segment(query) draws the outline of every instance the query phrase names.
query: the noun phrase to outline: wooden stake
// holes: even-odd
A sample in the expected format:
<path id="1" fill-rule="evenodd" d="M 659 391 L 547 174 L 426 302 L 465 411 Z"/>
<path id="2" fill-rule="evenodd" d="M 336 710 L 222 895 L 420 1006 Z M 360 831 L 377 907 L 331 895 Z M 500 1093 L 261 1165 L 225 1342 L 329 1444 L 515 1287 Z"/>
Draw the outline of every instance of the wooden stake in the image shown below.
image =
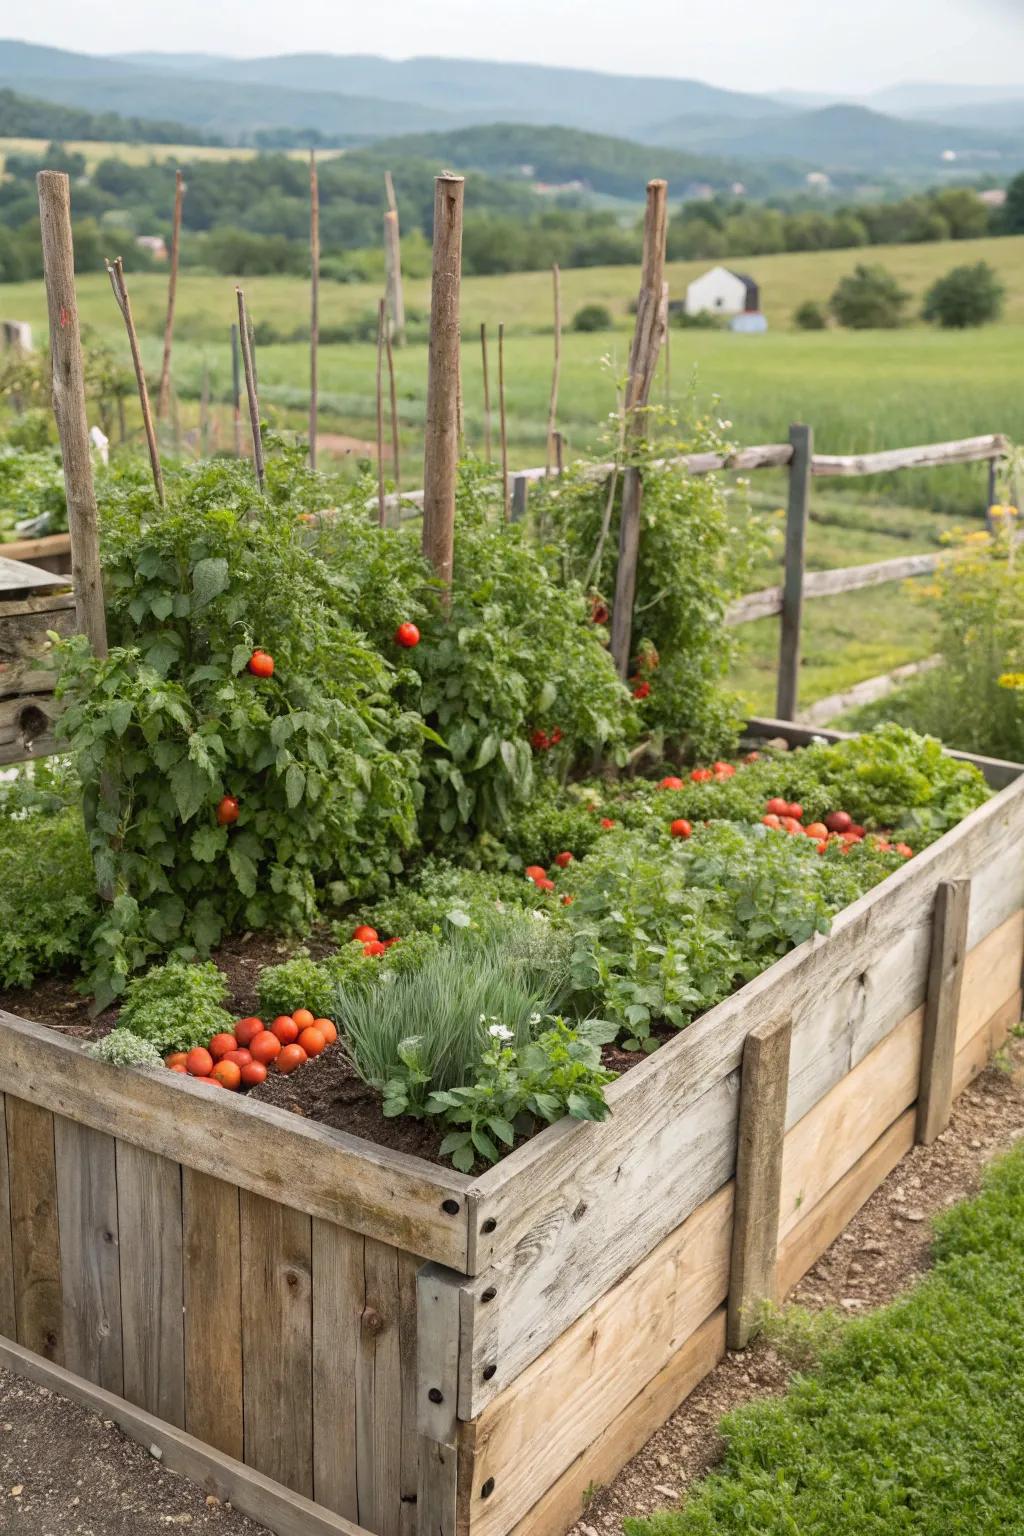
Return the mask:
<path id="1" fill-rule="evenodd" d="M 395 491 L 396 507 L 395 526 L 398 526 L 400 519 L 400 500 L 401 486 L 400 463 L 400 442 L 396 379 L 392 344 L 389 332 L 385 327 L 385 343 L 389 382 L 393 476 Z"/>
<path id="2" fill-rule="evenodd" d="M 163 356 L 158 397 L 158 420 L 164 420 L 169 405 L 170 371 L 180 244 L 180 233 L 185 183 L 181 170 L 177 170 L 176 175 L 167 310 L 165 325 Z"/>
<path id="3" fill-rule="evenodd" d="M 388 169 L 385 173 L 385 185 L 388 207 L 384 217 L 385 288 L 388 311 L 390 336 L 396 346 L 404 346 L 405 334 L 405 319 L 400 247 L 400 231 L 399 218 L 392 176 Z"/>
<path id="4" fill-rule="evenodd" d="M 742 1061 L 733 1232 L 727 1319 L 727 1344 L 730 1349 L 743 1349 L 758 1329 L 759 1304 L 776 1299 L 776 1263 L 792 1025 L 788 1019 L 768 1021 L 753 1028 L 745 1042 Z"/>
<path id="5" fill-rule="evenodd" d="M 492 446 L 491 413 L 489 377 L 486 323 L 481 321 L 480 331 L 482 362 L 483 394 L 484 410 L 484 445 L 485 463 L 492 463 Z"/>
<path id="6" fill-rule="evenodd" d="M 455 499 L 457 478 L 460 327 L 459 315 L 464 178 L 446 172 L 435 179 L 433 256 L 424 461 L 423 552 L 443 582 L 450 585 L 453 564 Z"/>
<path id="7" fill-rule="evenodd" d="M 667 280 L 663 285 L 663 323 L 662 327 L 663 341 L 663 359 L 664 404 L 667 410 L 671 410 L 672 391 L 671 386 L 671 356 L 670 333 L 671 314 L 670 309 L 670 290 Z"/>
<path id="8" fill-rule="evenodd" d="M 310 235 L 311 263 L 310 365 L 309 452 L 310 468 L 317 468 L 319 300 L 320 256 L 318 179 L 315 151 L 310 149 Z"/>
<path id="9" fill-rule="evenodd" d="M 379 300 L 376 360 L 376 438 L 378 469 L 378 500 L 379 526 L 384 527 L 386 523 L 386 500 L 384 458 L 383 379 L 384 336 L 387 327 L 386 302 L 383 298 Z"/>
<path id="10" fill-rule="evenodd" d="M 243 291 L 239 286 L 236 290 L 239 319 L 239 335 L 249 411 L 254 463 L 257 482 L 261 492 L 264 486 L 264 463 L 260 424 L 260 417 L 257 390 L 255 363 L 250 323 Z"/>
<path id="11" fill-rule="evenodd" d="M 114 295 L 125 323 L 135 373 L 155 490 L 161 506 L 166 505 L 166 498 L 155 429 L 137 335 L 132 315 L 131 306 L 124 276 L 122 259 L 118 257 L 113 264 L 106 262 L 106 267 Z"/>
<path id="12" fill-rule="evenodd" d="M 205 458 L 208 452 L 209 434 L 210 374 L 208 366 L 204 360 L 202 372 L 201 392 L 199 406 L 199 444 L 200 456 Z"/>
<path id="13" fill-rule="evenodd" d="M 564 456 L 565 442 L 564 435 L 559 431 L 554 432 L 555 463 L 557 476 L 561 477 L 564 473 Z"/>
<path id="14" fill-rule="evenodd" d="M 241 391 L 240 373 L 240 351 L 238 325 L 232 324 L 230 328 L 232 365 L 233 432 L 235 458 L 241 458 L 242 452 L 240 395 Z"/>
<path id="15" fill-rule="evenodd" d="M 646 407 L 658 359 L 661 334 L 661 311 L 667 225 L 667 183 L 661 179 L 648 182 L 644 234 L 643 270 L 630 361 L 625 403 L 627 436 L 635 444 L 644 436 Z M 619 675 L 625 679 L 629 668 L 639 547 L 642 482 L 639 469 L 632 464 L 625 469 L 621 503 L 619 553 L 612 624 L 611 650 Z"/>
<path id="16" fill-rule="evenodd" d="M 789 492 L 785 544 L 785 560 L 776 707 L 776 719 L 795 720 L 798 703 L 806 533 L 811 491 L 811 466 L 813 454 L 813 431 L 809 426 L 794 424 L 789 428 L 793 454 L 789 469 Z"/>
<path id="17" fill-rule="evenodd" d="M 935 894 L 932 939 L 928 977 L 916 1128 L 916 1141 L 929 1146 L 947 1127 L 951 1118 L 957 1027 L 966 954 L 971 882 L 967 879 L 940 882 Z"/>
<path id="18" fill-rule="evenodd" d="M 499 416 L 504 516 L 506 521 L 510 520 L 511 511 L 508 459 L 508 445 L 505 394 L 504 343 L 504 324 L 500 322 L 498 330 L 499 387 Z"/>
<path id="19" fill-rule="evenodd" d="M 87 417 L 84 373 L 75 285 L 69 178 L 65 173 L 42 171 L 37 176 L 44 272 L 49 321 L 52 402 L 59 436 L 65 484 L 77 626 L 100 658 L 107 655 L 106 621 L 99 548 L 98 513 L 93 480 Z"/>
<path id="20" fill-rule="evenodd" d="M 554 343 L 552 377 L 549 405 L 546 457 L 546 475 L 550 476 L 556 429 L 560 365 L 561 340 L 560 269 L 557 263 L 552 266 L 554 319 Z"/>

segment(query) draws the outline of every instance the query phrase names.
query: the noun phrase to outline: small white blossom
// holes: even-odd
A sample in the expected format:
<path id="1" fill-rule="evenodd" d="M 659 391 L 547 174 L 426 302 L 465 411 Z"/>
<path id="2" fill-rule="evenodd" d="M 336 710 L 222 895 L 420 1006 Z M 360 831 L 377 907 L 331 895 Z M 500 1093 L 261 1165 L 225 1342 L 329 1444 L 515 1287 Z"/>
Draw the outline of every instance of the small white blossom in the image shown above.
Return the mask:
<path id="1" fill-rule="evenodd" d="M 542 1021 L 542 1015 L 539 1013 L 533 1013 L 530 1017 L 530 1023 L 533 1027 L 539 1025 Z"/>
<path id="2" fill-rule="evenodd" d="M 497 1040 L 505 1042 L 513 1040 L 513 1031 L 500 1023 L 494 1023 L 489 1026 L 488 1032 L 491 1037 Z"/>

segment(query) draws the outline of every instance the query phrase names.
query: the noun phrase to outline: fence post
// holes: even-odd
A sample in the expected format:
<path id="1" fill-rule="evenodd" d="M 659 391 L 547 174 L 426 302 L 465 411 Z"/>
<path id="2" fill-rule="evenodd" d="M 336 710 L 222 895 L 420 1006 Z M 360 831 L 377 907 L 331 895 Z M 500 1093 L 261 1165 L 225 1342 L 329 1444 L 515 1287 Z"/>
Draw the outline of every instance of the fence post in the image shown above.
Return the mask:
<path id="1" fill-rule="evenodd" d="M 514 522 L 524 522 L 527 516 L 529 489 L 529 481 L 526 475 L 519 474 L 512 477 L 511 511 L 510 520 Z"/>
<path id="2" fill-rule="evenodd" d="M 929 1146 L 948 1126 L 951 1114 L 957 1027 L 965 959 L 971 883 L 967 878 L 941 882 L 936 890 L 924 1026 L 920 1082 L 917 1110 L 916 1141 Z"/>
<path id="3" fill-rule="evenodd" d="M 459 1423 L 457 1415 L 460 1354 L 460 1308 L 462 1276 L 435 1264 L 427 1264 L 417 1272 L 417 1417 L 416 1421 L 418 1470 L 417 1505 L 415 1513 L 415 1536 L 456 1536 L 458 1496 L 458 1453 Z"/>
<path id="4" fill-rule="evenodd" d="M 787 1108 L 791 1033 L 791 1020 L 771 1020 L 755 1027 L 746 1038 L 742 1060 L 732 1245 L 727 1318 L 727 1347 L 742 1350 L 759 1328 L 757 1310 L 761 1302 L 776 1299 L 776 1262 L 781 1196 L 782 1162 Z"/>
<path id="5" fill-rule="evenodd" d="M 806 530 L 809 511 L 814 429 L 806 425 L 792 424 L 789 436 L 793 454 L 789 469 L 789 488 L 785 544 L 785 565 L 775 717 L 782 720 L 795 720 L 798 701 Z"/>

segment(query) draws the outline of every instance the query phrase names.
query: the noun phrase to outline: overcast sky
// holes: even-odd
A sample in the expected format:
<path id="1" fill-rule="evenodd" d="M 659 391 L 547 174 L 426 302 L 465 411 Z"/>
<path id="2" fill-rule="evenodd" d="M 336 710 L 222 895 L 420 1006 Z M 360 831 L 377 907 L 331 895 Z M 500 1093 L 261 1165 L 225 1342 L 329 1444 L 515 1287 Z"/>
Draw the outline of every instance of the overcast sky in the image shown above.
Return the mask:
<path id="1" fill-rule="evenodd" d="M 30 41 L 97 53 L 146 49 L 258 54 L 315 51 L 380 53 L 392 57 L 428 54 L 566 64 L 612 71 L 692 77 L 742 89 L 792 88 L 854 93 L 909 79 L 1024 87 L 1024 0 L 624 0 L 350 0 L 287 0 L 137 0 L 132 6 L 101 0 L 35 0 L 16 14 L 9 0 L 0 30 Z"/>

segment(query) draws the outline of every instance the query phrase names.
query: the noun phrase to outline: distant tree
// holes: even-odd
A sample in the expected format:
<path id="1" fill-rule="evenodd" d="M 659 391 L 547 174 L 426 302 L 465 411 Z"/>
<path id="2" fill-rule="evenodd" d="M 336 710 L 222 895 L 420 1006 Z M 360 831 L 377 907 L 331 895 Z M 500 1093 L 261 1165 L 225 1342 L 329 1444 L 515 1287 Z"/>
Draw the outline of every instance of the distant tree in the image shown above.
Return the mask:
<path id="1" fill-rule="evenodd" d="M 1024 171 L 1008 185 L 1006 200 L 1002 213 L 1002 226 L 1006 233 L 1024 233 Z"/>
<path id="2" fill-rule="evenodd" d="M 945 220 L 954 239 L 980 238 L 988 232 L 990 224 L 990 211 L 973 189 L 965 187 L 949 187 L 932 194 L 935 209 Z"/>
<path id="3" fill-rule="evenodd" d="M 573 330 L 577 332 L 595 332 L 611 329 L 613 325 L 613 317 L 607 306 L 599 303 L 591 303 L 581 307 L 573 316 L 571 324 Z"/>
<path id="4" fill-rule="evenodd" d="M 922 313 L 924 319 L 943 328 L 960 329 L 982 325 L 998 318 L 1002 311 L 1005 289 L 996 272 L 986 261 L 968 264 L 954 268 L 934 283 L 927 293 Z"/>
<path id="5" fill-rule="evenodd" d="M 827 329 L 827 315 L 823 306 L 815 300 L 806 300 L 797 307 L 793 314 L 793 324 L 795 328 L 806 331 L 815 331 Z"/>
<path id="6" fill-rule="evenodd" d="M 858 263 L 853 272 L 841 279 L 829 301 L 829 308 L 840 325 L 855 329 L 890 329 L 898 327 L 903 321 L 905 308 L 910 296 L 887 269 L 879 264 Z"/>

